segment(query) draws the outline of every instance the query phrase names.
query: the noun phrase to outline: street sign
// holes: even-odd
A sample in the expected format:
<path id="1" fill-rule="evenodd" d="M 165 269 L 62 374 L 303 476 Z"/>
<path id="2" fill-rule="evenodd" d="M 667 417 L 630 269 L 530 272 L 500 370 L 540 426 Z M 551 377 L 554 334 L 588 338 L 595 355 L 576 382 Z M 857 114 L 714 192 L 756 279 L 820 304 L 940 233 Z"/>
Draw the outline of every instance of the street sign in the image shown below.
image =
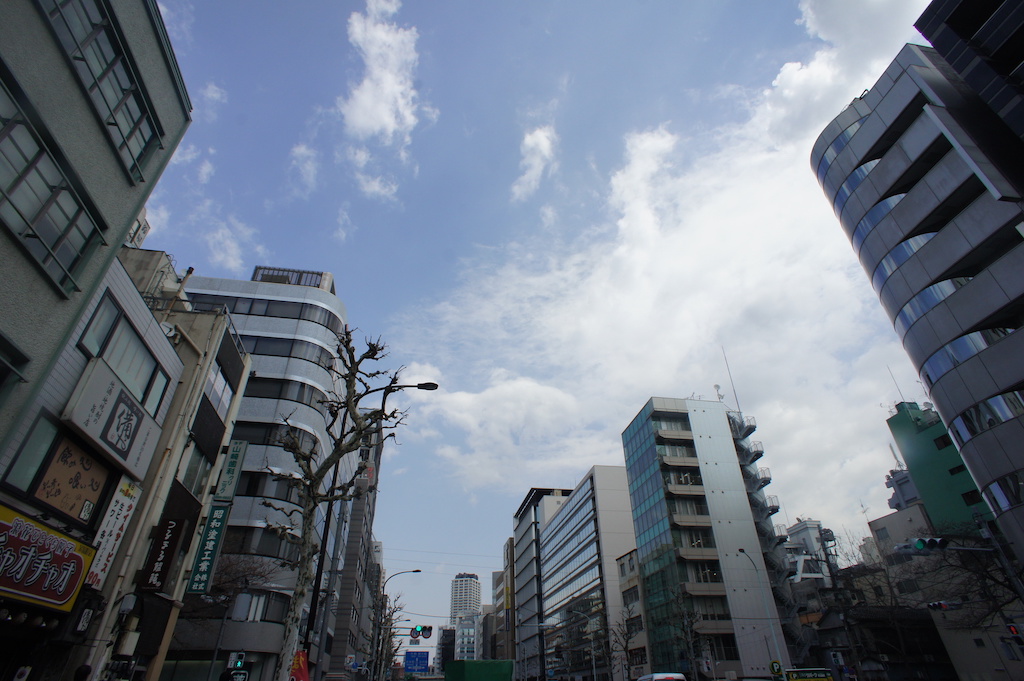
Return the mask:
<path id="1" fill-rule="evenodd" d="M 770 664 L 770 670 L 773 675 L 781 674 L 783 670 L 780 661 L 776 660 L 772 660 Z"/>
<path id="2" fill-rule="evenodd" d="M 231 670 L 231 681 L 247 681 L 249 673 L 247 670 Z"/>
<path id="3" fill-rule="evenodd" d="M 404 664 L 406 673 L 427 673 L 429 670 L 428 660 L 429 656 L 429 651 L 415 651 L 407 650 L 405 653 L 405 662 Z"/>

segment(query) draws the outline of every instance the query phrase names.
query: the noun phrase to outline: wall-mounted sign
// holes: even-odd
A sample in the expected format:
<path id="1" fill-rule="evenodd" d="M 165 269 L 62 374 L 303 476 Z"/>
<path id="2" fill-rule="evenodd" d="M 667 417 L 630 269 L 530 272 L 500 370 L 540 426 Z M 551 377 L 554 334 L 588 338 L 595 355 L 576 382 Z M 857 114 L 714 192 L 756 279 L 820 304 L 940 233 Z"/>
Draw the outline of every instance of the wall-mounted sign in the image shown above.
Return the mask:
<path id="1" fill-rule="evenodd" d="M 185 593 L 207 593 L 212 576 L 222 537 L 227 527 L 230 505 L 216 504 L 212 507 L 198 547 L 187 587 Z"/>
<path id="2" fill-rule="evenodd" d="M 87 524 L 93 516 L 110 476 L 110 469 L 66 437 L 58 440 L 56 451 L 45 471 L 35 492 L 34 497 L 54 508 Z"/>
<path id="3" fill-rule="evenodd" d="M 61 418 L 94 443 L 117 463 L 124 467 L 137 480 L 141 480 L 149 467 L 161 430 L 155 420 L 150 417 L 102 359 L 91 360 Z"/>
<path id="4" fill-rule="evenodd" d="M 217 501 L 229 501 L 233 499 L 241 471 L 241 465 L 249 442 L 242 440 L 232 440 L 229 446 L 226 460 L 224 464 L 214 498 Z"/>
<path id="5" fill-rule="evenodd" d="M 185 530 L 186 521 L 182 519 L 164 519 L 157 527 L 151 548 L 138 585 L 138 589 L 148 591 L 162 591 L 177 557 L 179 545 Z"/>
<path id="6" fill-rule="evenodd" d="M 86 579 L 87 584 L 98 589 L 102 586 L 121 543 L 129 523 L 137 506 L 142 489 L 127 476 L 122 476 L 115 490 L 102 523 L 97 532 L 94 542 L 96 546 L 96 557 Z"/>
<path id="7" fill-rule="evenodd" d="M 67 612 L 71 610 L 95 554 L 94 549 L 29 518 L 6 506 L 0 505 L 0 594 L 19 600 Z"/>

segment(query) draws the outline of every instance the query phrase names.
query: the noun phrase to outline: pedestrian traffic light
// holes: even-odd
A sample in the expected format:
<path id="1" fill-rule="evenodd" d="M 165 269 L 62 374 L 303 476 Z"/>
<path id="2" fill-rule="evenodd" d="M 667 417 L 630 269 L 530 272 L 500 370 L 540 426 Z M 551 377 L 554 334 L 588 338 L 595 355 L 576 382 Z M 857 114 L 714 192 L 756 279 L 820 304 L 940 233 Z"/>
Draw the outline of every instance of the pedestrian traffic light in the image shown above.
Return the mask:
<path id="1" fill-rule="evenodd" d="M 235 669 L 242 669 L 244 665 L 245 653 L 243 652 L 236 652 L 233 667 Z"/>
<path id="2" fill-rule="evenodd" d="M 1016 645 L 1020 646 L 1024 646 L 1024 638 L 1020 634 L 1020 629 L 1015 622 L 1008 622 L 1007 625 L 1007 629 L 1010 634 L 1013 641 Z"/>
<path id="3" fill-rule="evenodd" d="M 946 548 L 948 544 L 948 540 L 944 538 L 924 537 L 912 538 L 910 541 L 911 546 L 915 549 L 921 551 L 942 550 Z"/>
<path id="4" fill-rule="evenodd" d="M 421 634 L 422 638 L 427 639 L 431 637 L 432 633 L 432 626 L 421 626 Z"/>

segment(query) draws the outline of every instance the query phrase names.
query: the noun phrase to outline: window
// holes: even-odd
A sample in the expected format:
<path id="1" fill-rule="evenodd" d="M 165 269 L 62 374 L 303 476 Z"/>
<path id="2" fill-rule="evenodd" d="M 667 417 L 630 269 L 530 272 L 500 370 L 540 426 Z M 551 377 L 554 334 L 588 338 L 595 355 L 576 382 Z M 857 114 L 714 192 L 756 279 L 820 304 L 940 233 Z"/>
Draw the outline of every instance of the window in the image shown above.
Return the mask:
<path id="1" fill-rule="evenodd" d="M 196 498 L 201 500 L 203 496 L 203 491 L 209 479 L 212 468 L 212 464 L 208 461 L 202 452 L 198 447 L 192 447 L 191 454 L 187 465 L 181 478 L 182 483 Z"/>
<path id="2" fill-rule="evenodd" d="M 640 597 L 638 587 L 635 586 L 628 589 L 622 593 L 623 605 L 630 605 L 639 601 Z"/>
<path id="3" fill-rule="evenodd" d="M 888 528 L 884 527 L 879 527 L 875 532 L 875 536 L 878 541 L 883 542 L 889 539 L 890 535 Z"/>
<path id="4" fill-rule="evenodd" d="M 971 506 L 982 503 L 982 498 L 980 492 L 977 490 L 971 490 L 966 492 L 961 495 L 963 500 L 966 505 Z"/>
<path id="5" fill-rule="evenodd" d="M 934 443 L 939 450 L 952 446 L 952 440 L 948 434 L 944 434 L 939 437 L 934 439 Z M 967 470 L 962 466 L 960 467 L 964 470 Z"/>
<path id="6" fill-rule="evenodd" d="M 903 594 L 911 593 L 921 590 L 916 580 L 912 578 L 898 581 L 895 586 L 898 593 Z"/>
<path id="7" fill-rule="evenodd" d="M 102 357 L 125 386 L 127 390 L 139 400 L 148 413 L 156 415 L 169 382 L 169 376 L 159 365 L 109 293 L 100 302 L 88 327 L 78 343 L 88 357 Z"/>
<path id="8" fill-rule="evenodd" d="M 86 254 L 101 238 L 100 229 L 50 153 L 44 147 L 10 93 L 0 84 L 0 221 L 64 293 L 80 290 L 74 278 Z"/>
<path id="9" fill-rule="evenodd" d="M 217 363 L 214 369 L 208 374 L 204 391 L 206 395 L 210 400 L 222 422 L 227 422 L 227 415 L 231 402 L 234 397 L 234 392 L 219 363 Z"/>
<path id="10" fill-rule="evenodd" d="M 951 475 L 956 475 L 960 473 L 966 472 L 966 466 L 962 464 L 956 466 L 949 469 L 948 472 Z M 948 438 L 948 435 L 944 435 L 943 438 Z"/>
<path id="11" fill-rule="evenodd" d="M 4 397 L 15 381 L 27 382 L 21 372 L 30 359 L 12 342 L 0 331 L 0 405 L 2 405 Z"/>
<path id="12" fill-rule="evenodd" d="M 641 615 L 640 615 L 626 619 L 626 625 L 628 634 L 632 636 L 641 631 L 644 631 L 643 619 Z"/>
<path id="13" fill-rule="evenodd" d="M 145 156 L 158 142 L 155 120 L 114 20 L 99 0 L 38 0 L 48 17 L 58 39 L 72 63 L 125 167 L 134 181 L 144 180 L 141 164 Z"/>

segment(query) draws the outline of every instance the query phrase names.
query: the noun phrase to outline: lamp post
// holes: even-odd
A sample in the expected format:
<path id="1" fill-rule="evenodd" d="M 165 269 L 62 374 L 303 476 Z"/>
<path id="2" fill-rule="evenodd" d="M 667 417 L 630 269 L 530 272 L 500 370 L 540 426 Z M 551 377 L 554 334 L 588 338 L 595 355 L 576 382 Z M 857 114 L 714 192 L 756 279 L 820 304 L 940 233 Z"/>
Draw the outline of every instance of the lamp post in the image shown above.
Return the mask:
<path id="1" fill-rule="evenodd" d="M 388 582 L 395 577 L 403 574 L 422 573 L 422 569 L 414 569 L 393 573 L 382 582 L 379 598 L 380 608 L 379 610 L 377 626 L 378 640 L 375 646 L 376 653 L 374 666 L 373 681 L 383 681 L 385 674 L 385 646 L 389 656 L 391 649 L 390 640 L 392 636 L 391 632 L 393 623 L 389 621 L 386 615 L 387 600 L 386 587 Z M 387 636 L 385 637 L 385 626 L 387 626 Z M 436 383 L 433 388 L 423 388 L 426 389 L 436 389 Z"/>
<path id="2" fill-rule="evenodd" d="M 767 589 L 761 589 L 767 624 L 770 630 L 775 651 L 776 659 L 781 663 L 782 661 L 780 647 L 779 649 L 777 638 L 773 624 L 773 619 L 767 593 L 770 588 L 770 583 Z M 760 589 L 760 571 L 752 557 L 746 552 L 744 548 L 739 548 L 738 552 L 746 557 L 750 562 L 757 577 L 758 586 Z"/>
<path id="3" fill-rule="evenodd" d="M 592 677 L 593 681 L 597 681 L 596 664 L 596 651 L 595 646 L 596 632 L 592 632 L 591 641 L 591 656 Z M 579 611 L 571 610 L 572 613 L 587 618 L 588 624 L 595 618 L 600 616 L 598 614 L 590 615 Z"/>

